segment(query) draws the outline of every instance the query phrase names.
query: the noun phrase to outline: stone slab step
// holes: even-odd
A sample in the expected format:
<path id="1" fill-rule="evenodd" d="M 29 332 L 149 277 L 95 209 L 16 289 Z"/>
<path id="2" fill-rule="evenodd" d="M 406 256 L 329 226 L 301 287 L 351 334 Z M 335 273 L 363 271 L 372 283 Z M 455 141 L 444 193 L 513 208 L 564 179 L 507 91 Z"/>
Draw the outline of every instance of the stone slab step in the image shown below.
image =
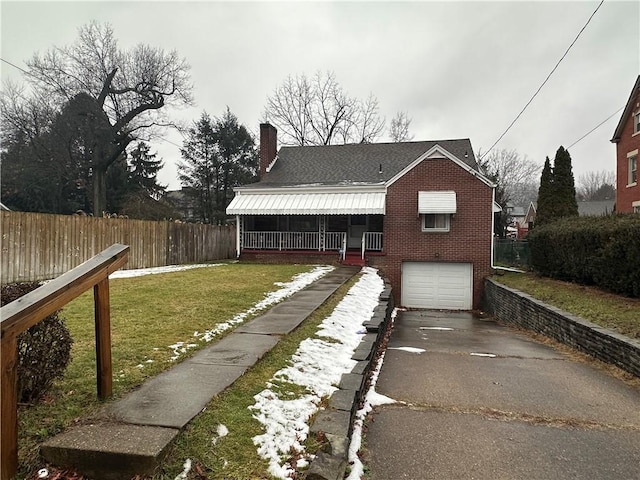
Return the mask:
<path id="1" fill-rule="evenodd" d="M 63 465 L 77 469 L 90 478 L 98 480 L 114 480 L 129 479 L 138 474 L 151 474 L 167 452 L 168 447 L 179 432 L 179 429 L 122 424 L 102 423 L 98 424 L 83 425 L 73 428 L 43 443 L 40 449 L 42 456 L 49 462 L 56 465 Z"/>

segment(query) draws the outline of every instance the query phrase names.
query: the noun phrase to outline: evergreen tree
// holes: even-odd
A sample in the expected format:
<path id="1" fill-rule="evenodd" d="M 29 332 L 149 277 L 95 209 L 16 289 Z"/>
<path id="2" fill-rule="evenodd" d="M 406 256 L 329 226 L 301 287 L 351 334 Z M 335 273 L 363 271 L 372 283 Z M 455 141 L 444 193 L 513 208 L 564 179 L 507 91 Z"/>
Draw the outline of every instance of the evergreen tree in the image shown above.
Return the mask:
<path id="1" fill-rule="evenodd" d="M 542 225 L 564 217 L 578 216 L 578 211 L 575 186 L 571 163 L 571 158 L 567 150 L 560 146 L 554 159 L 553 169 L 547 156 L 542 173 L 538 196 L 538 202 L 535 225 Z"/>
<path id="2" fill-rule="evenodd" d="M 541 175 L 540 186 L 539 185 L 536 214 L 535 225 L 542 225 L 551 221 L 555 218 L 554 204 L 553 177 L 553 171 L 550 162 L 549 157 L 546 158 Z"/>
<path id="3" fill-rule="evenodd" d="M 200 118 L 188 132 L 188 137 L 185 141 L 181 150 L 183 161 L 178 164 L 179 179 L 193 203 L 195 215 L 204 223 L 215 223 L 216 215 L 216 199 L 220 167 L 220 162 L 216 143 L 216 139 L 210 116 L 204 111 Z"/>
<path id="4" fill-rule="evenodd" d="M 239 124 L 236 116 L 227 108 L 225 114 L 213 122 L 207 113 L 203 112 L 200 118 L 189 131 L 189 135 L 181 151 L 183 160 L 178 167 L 180 179 L 185 192 L 191 198 L 196 215 L 205 223 L 223 223 L 226 218 L 226 208 L 233 197 L 233 187 L 255 181 L 258 161 L 254 139 L 245 127 Z"/>
<path id="5" fill-rule="evenodd" d="M 569 152 L 561 146 L 557 151 L 554 161 L 553 180 L 555 207 L 555 218 L 578 216 L 578 211 L 574 178 L 572 171 L 571 158 Z"/>

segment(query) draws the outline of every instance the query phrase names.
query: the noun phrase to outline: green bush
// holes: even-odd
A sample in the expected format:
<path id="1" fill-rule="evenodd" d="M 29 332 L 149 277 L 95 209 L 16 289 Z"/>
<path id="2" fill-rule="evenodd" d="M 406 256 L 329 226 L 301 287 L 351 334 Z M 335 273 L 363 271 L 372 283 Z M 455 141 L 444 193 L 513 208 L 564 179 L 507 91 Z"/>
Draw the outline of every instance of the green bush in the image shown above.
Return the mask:
<path id="1" fill-rule="evenodd" d="M 54 313 L 19 335 L 17 340 L 18 348 L 18 367 L 17 371 L 18 383 L 18 401 L 30 403 L 37 401 L 48 391 L 55 380 L 63 375 L 71 357 L 70 352 L 73 341 L 63 319 Z M 40 284 L 35 282 L 2 285 L 0 298 L 1 306 L 9 303 L 38 288 Z"/>
<path id="2" fill-rule="evenodd" d="M 535 228 L 528 235 L 532 268 L 541 275 L 582 284 L 595 285 L 616 293 L 632 297 L 640 297 L 640 216 L 633 214 L 619 214 L 609 216 L 568 218 Z"/>

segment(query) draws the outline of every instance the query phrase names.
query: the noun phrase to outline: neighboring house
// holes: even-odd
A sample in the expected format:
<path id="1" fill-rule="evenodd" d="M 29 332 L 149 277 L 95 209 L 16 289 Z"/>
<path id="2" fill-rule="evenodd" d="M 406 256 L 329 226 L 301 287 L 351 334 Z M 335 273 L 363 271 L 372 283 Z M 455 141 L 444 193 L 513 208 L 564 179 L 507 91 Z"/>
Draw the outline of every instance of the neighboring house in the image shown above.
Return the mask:
<path id="1" fill-rule="evenodd" d="M 617 159 L 616 212 L 633 212 L 640 213 L 640 185 L 638 181 L 638 159 L 640 148 L 640 74 L 636 81 L 613 136 L 611 142 L 616 143 Z"/>
<path id="2" fill-rule="evenodd" d="M 277 151 L 277 130 L 269 124 L 260 124 L 260 182 L 235 188 L 235 197 L 227 209 L 228 214 L 237 216 L 237 252 L 241 259 L 284 262 L 331 262 L 341 258 L 345 261 L 375 266 L 392 284 L 396 301 L 403 306 L 445 309 L 470 309 L 479 307 L 484 278 L 491 273 L 494 184 L 480 172 L 469 139 L 417 142 L 283 147 Z"/>
<path id="3" fill-rule="evenodd" d="M 531 201 L 522 219 L 518 224 L 517 239 L 520 240 L 525 238 L 533 227 L 535 223 L 536 211 L 536 205 Z"/>
<path id="4" fill-rule="evenodd" d="M 584 201 L 578 201 L 578 212 L 580 216 L 598 216 L 609 215 L 613 213 L 615 205 L 615 200 L 611 199 L 612 200 Z"/>

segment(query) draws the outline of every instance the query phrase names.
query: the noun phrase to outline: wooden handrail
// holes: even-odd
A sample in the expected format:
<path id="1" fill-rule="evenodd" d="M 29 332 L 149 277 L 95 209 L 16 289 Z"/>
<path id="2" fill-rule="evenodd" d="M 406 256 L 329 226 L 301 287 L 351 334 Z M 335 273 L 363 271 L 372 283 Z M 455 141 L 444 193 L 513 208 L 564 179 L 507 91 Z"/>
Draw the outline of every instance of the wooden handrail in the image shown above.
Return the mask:
<path id="1" fill-rule="evenodd" d="M 114 244 L 97 255 L 66 273 L 1 308 L 0 315 L 0 432 L 1 439 L 0 454 L 0 480 L 9 480 L 15 476 L 17 469 L 17 335 L 58 310 L 93 286 L 94 292 L 97 374 L 97 392 L 99 398 L 104 399 L 112 394 L 112 375 L 110 329 L 109 275 L 123 266 L 128 261 L 129 245 Z"/>

